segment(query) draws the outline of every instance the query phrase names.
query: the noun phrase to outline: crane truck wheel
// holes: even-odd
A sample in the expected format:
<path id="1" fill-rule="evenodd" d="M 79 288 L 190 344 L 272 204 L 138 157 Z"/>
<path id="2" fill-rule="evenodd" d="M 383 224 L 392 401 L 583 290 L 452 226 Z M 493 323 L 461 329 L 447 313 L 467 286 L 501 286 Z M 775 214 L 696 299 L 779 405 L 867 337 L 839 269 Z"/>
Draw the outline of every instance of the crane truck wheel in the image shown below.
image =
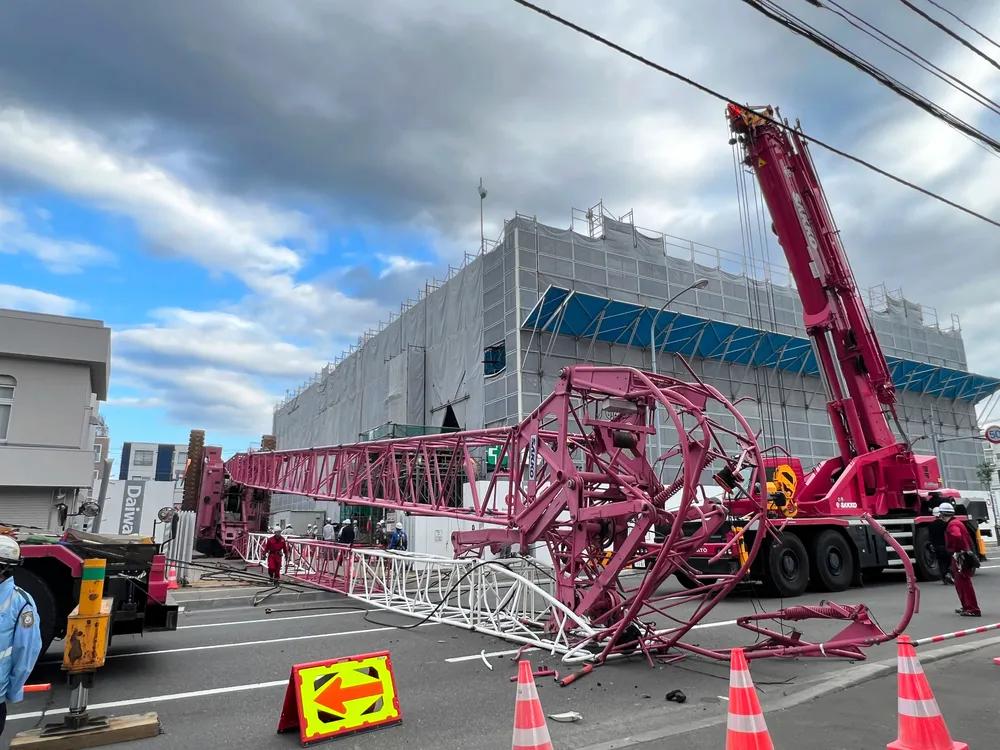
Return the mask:
<path id="1" fill-rule="evenodd" d="M 14 574 L 15 585 L 29 594 L 34 599 L 39 624 L 41 640 L 41 653 L 44 654 L 53 640 L 55 634 L 57 621 L 57 610 L 55 598 L 51 590 L 44 580 L 35 573 L 22 567 L 18 567 Z"/>
<path id="2" fill-rule="evenodd" d="M 716 579 L 708 579 L 701 581 L 696 580 L 687 574 L 681 571 L 676 571 L 675 576 L 680 584 L 686 589 L 690 590 L 703 585 L 714 583 Z"/>
<path id="3" fill-rule="evenodd" d="M 933 546 L 930 541 L 929 532 L 927 526 L 919 526 L 914 529 L 913 540 L 913 551 L 915 575 L 918 581 L 928 581 L 941 579 L 941 572 Z"/>
<path id="4" fill-rule="evenodd" d="M 833 529 L 827 529 L 818 534 L 812 547 L 812 564 L 815 581 L 824 591 L 835 592 L 846 590 L 852 583 L 855 567 L 853 554 L 849 545 L 843 534 Z"/>
<path id="5" fill-rule="evenodd" d="M 780 536 L 780 540 L 771 542 L 768 547 L 765 563 L 765 589 L 771 596 L 794 597 L 801 595 L 806 589 L 810 576 L 809 558 L 805 547 L 798 535 L 785 531 Z"/>

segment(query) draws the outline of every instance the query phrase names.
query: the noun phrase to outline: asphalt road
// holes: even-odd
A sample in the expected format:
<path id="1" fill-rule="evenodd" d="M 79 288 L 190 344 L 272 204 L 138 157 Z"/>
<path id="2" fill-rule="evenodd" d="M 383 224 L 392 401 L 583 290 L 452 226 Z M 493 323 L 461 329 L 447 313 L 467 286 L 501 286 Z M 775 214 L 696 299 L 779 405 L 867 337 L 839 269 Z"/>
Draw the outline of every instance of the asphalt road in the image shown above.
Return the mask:
<path id="1" fill-rule="evenodd" d="M 158 711 L 164 731 L 160 737 L 116 746 L 157 750 L 203 747 L 222 748 L 293 748 L 299 744 L 297 736 L 274 734 L 291 665 L 383 649 L 391 650 L 404 718 L 402 725 L 338 740 L 337 747 L 367 750 L 506 748 L 510 744 L 516 667 L 509 654 L 490 657 L 492 672 L 478 654 L 510 650 L 507 643 L 445 625 L 429 624 L 405 631 L 392 626 L 414 622 L 379 610 L 366 614 L 352 601 L 337 597 L 333 609 L 265 614 L 261 608 L 245 607 L 184 612 L 178 632 L 115 639 L 111 657 L 91 692 L 91 704 L 112 715 Z M 600 747 L 642 730 L 724 718 L 729 665 L 691 658 L 677 665 L 651 668 L 639 659 L 608 664 L 568 688 L 559 688 L 547 678 L 538 682 L 545 713 L 577 710 L 585 718 L 576 724 L 548 723 L 556 748 Z M 985 614 L 981 621 L 954 616 L 955 590 L 935 583 L 922 586 L 921 610 L 907 631 L 916 638 L 1000 620 L 1000 563 L 991 560 L 975 579 Z M 789 696 L 851 667 L 851 662 L 832 659 L 754 660 L 751 671 L 763 696 Z M 858 733 L 877 719 L 878 740 L 843 747 L 884 746 L 885 727 L 894 725 L 895 682 L 874 681 L 822 700 L 846 701 L 845 714 Z M 780 601 L 736 596 L 718 606 L 696 634 L 702 645 L 726 646 L 754 640 L 729 621 L 758 607 L 779 608 Z M 901 614 L 905 589 L 897 579 L 830 597 L 842 603 L 866 602 L 887 630 Z M 9 709 L 7 736 L 36 725 L 47 698 L 36 695 Z M 829 721 L 804 709 L 788 709 L 789 737 Z M 41 661 L 32 680 L 60 683 L 58 643 Z M 995 714 L 975 712 L 979 696 L 971 695 L 966 741 L 982 725 L 995 726 Z M 896 646 L 889 644 L 868 650 L 871 661 L 893 657 Z M 67 706 L 67 691 L 60 685 L 49 699 L 53 711 Z M 665 703 L 664 693 L 679 688 L 687 694 L 687 704 Z M 532 662 L 560 668 L 554 659 L 532 654 Z M 819 601 L 819 595 L 794 600 L 796 604 Z M 842 746 L 814 743 L 818 750 Z M 785 732 L 784 719 L 775 728 Z"/>

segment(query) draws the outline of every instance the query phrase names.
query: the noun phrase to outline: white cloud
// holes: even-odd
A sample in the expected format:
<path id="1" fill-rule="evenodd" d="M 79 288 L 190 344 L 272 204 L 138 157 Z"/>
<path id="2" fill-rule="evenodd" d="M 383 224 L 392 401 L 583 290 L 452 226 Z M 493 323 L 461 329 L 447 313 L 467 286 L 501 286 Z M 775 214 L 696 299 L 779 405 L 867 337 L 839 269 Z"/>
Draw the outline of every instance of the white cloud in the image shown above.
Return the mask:
<path id="1" fill-rule="evenodd" d="M 90 243 L 51 237 L 36 233 L 29 228 L 24 216 L 12 207 L 0 204 L 0 253 L 9 254 L 23 253 L 35 257 L 51 272 L 62 274 L 78 273 L 86 266 L 110 263 L 114 258 L 112 254 L 106 250 Z M 46 217 L 43 212 L 40 216 L 44 221 Z"/>
<path id="2" fill-rule="evenodd" d="M 0 307 L 30 312 L 35 312 L 59 315 L 70 315 L 79 312 L 83 307 L 78 301 L 62 296 L 34 289 L 5 284 L 0 284 Z"/>
<path id="3" fill-rule="evenodd" d="M 430 265 L 426 261 L 422 261 L 395 254 L 389 255 L 377 254 L 376 257 L 385 266 L 379 274 L 379 278 L 383 279 L 395 273 L 404 273 L 412 271 L 424 266 Z"/>
<path id="4" fill-rule="evenodd" d="M 141 233 L 159 252 L 188 259 L 212 269 L 229 271 L 253 288 L 262 277 L 295 272 L 303 265 L 300 256 L 286 244 L 290 240 L 305 242 L 312 237 L 310 226 L 301 215 L 194 189 L 154 163 L 111 148 L 95 134 L 27 109 L 7 107 L 0 110 L 0 167 L 132 219 Z"/>
<path id="5" fill-rule="evenodd" d="M 231 372 L 269 376 L 303 377 L 317 371 L 325 362 L 306 349 L 284 341 L 259 323 L 229 312 L 215 311 L 202 312 L 175 308 L 154 310 L 150 315 L 158 322 L 120 330 L 113 333 L 113 345 L 115 353 L 131 360 L 183 363 L 214 366 Z"/>

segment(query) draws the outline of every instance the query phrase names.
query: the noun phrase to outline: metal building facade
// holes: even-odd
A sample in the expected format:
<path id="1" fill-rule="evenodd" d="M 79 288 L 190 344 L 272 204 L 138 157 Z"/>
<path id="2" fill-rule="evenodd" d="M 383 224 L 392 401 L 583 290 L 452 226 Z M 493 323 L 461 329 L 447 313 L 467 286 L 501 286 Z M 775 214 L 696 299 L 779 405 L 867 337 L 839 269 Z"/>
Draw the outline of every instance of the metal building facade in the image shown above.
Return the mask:
<path id="1" fill-rule="evenodd" d="M 389 422 L 415 429 L 470 428 L 515 423 L 551 391 L 562 367 L 577 361 L 651 368 L 651 338 L 656 337 L 658 371 L 689 378 L 684 362 L 732 399 L 741 398 L 740 408 L 764 433 L 764 442 L 780 442 L 807 467 L 836 451 L 825 408 L 825 394 L 801 320 L 801 308 L 783 263 L 772 263 L 638 228 L 631 221 L 611 219 L 600 206 L 580 215 L 583 231 L 555 228 L 519 214 L 507 222 L 497 244 L 456 271 L 376 332 L 370 332 L 344 359 L 328 367 L 275 408 L 274 431 L 280 449 L 355 441 Z M 984 459 L 979 441 L 940 439 L 978 433 L 974 404 L 1000 386 L 999 380 L 968 373 L 958 322 L 942 328 L 933 311 L 883 292 L 870 299 L 871 318 L 886 352 L 900 395 L 899 414 L 908 436 L 926 453 L 938 449 L 947 484 L 961 490 L 981 489 L 974 470 Z M 699 279 L 706 279 L 706 287 L 685 292 L 657 317 L 662 303 Z M 664 445 L 672 444 L 664 427 Z M 394 429 L 384 427 L 374 437 Z"/>

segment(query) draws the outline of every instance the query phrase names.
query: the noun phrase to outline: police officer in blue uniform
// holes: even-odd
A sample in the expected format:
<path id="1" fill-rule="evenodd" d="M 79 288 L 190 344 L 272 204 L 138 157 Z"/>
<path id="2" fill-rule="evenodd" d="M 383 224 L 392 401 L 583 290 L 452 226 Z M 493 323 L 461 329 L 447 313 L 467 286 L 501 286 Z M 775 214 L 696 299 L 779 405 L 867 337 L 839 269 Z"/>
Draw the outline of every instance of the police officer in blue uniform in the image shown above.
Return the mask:
<path id="1" fill-rule="evenodd" d="M 0 704 L 0 734 L 4 729 L 7 713 L 7 702 L 17 703 L 23 700 L 23 689 L 41 651 L 41 637 L 35 604 L 30 594 L 15 586 L 13 575 L 21 560 L 19 544 L 11 537 L 0 535 L 0 696 L 3 700 Z"/>

